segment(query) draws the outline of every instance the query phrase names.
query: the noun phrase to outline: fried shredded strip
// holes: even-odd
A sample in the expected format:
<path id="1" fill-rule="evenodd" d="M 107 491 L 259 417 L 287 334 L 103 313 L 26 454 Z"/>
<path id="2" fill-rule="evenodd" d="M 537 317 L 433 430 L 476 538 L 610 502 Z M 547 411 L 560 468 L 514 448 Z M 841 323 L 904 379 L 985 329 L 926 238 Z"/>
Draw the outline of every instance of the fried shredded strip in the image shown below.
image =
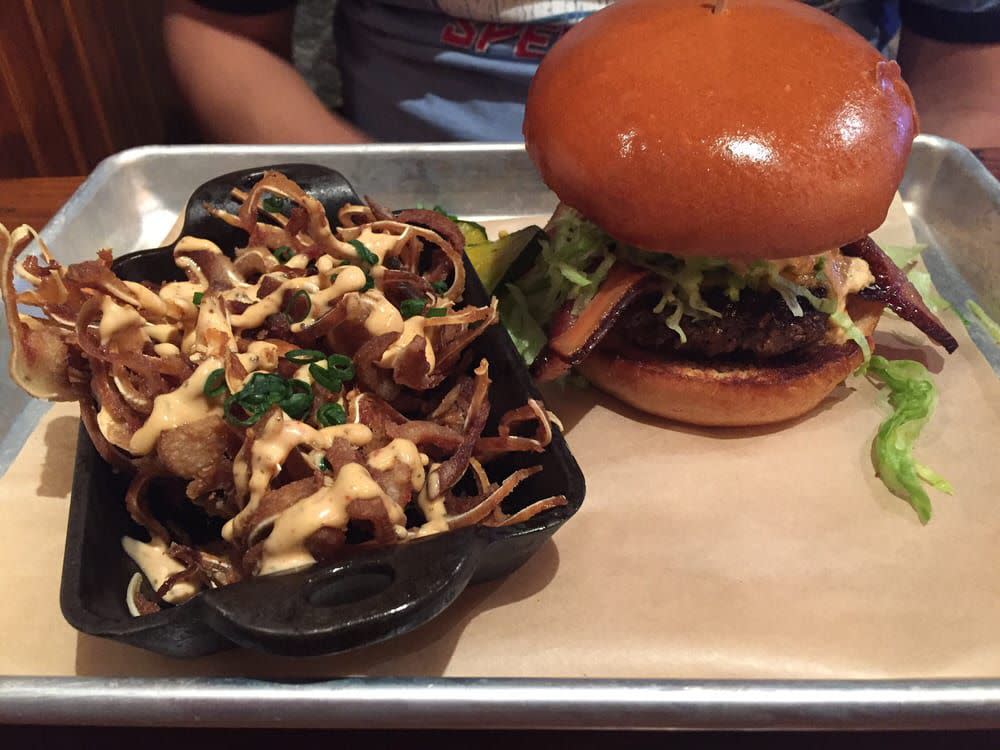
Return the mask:
<path id="1" fill-rule="evenodd" d="M 122 542 L 144 576 L 130 582 L 126 601 L 136 616 L 174 605 L 202 590 L 334 559 L 358 548 L 393 543 L 476 524 L 508 527 L 566 503 L 561 495 L 531 502 L 517 487 L 542 469 L 534 465 L 491 478 L 490 462 L 506 453 L 542 453 L 553 439 L 552 421 L 543 404 L 535 399 L 500 416 L 496 435 L 483 434 L 491 413 L 489 363 L 472 357 L 469 346 L 498 320 L 496 300 L 482 307 L 460 305 L 465 285 L 463 236 L 451 220 L 436 211 L 413 209 L 393 213 L 367 196 L 365 205 L 341 205 L 333 227 L 321 202 L 279 172 L 268 172 L 247 191 L 232 190 L 239 212 L 206 205 L 210 214 L 248 233 L 247 247 L 235 249 L 234 260 L 208 240 L 184 236 L 174 247 L 173 259 L 186 281 L 138 284 L 115 276 L 110 252 L 102 249 L 95 259 L 62 267 L 30 228 L 0 229 L 3 298 L 12 349 L 10 369 L 12 380 L 37 398 L 80 401 L 82 419 L 99 454 L 117 470 L 133 474 L 124 501 L 132 520 L 149 534 L 150 542 Z M 225 522 L 220 540 L 192 545 L 197 529 L 183 527 L 172 509 L 190 503 L 183 517 L 219 517 Z M 19 305 L 39 311 L 35 317 L 20 312 Z M 21 258 L 37 238 L 37 253 Z"/>

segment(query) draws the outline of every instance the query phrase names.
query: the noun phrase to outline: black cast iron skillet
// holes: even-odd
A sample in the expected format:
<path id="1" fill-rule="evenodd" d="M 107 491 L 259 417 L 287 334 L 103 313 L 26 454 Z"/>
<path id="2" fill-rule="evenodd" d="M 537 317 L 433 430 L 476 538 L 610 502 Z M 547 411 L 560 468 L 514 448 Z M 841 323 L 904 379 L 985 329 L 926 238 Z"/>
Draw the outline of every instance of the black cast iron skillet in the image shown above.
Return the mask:
<path id="1" fill-rule="evenodd" d="M 76 460 L 61 589 L 61 607 L 66 620 L 80 631 L 124 642 L 166 655 L 195 657 L 237 645 L 276 654 L 304 656 L 334 653 L 384 640 L 414 629 L 443 611 L 469 584 L 502 577 L 519 567 L 580 507 L 586 490 L 582 473 L 558 430 L 545 454 L 509 455 L 491 465 L 490 476 L 503 477 L 515 468 L 541 464 L 544 470 L 525 481 L 503 507 L 510 512 L 552 494 L 565 494 L 569 505 L 546 512 L 517 527 L 496 529 L 475 527 L 395 546 L 360 553 L 341 562 L 287 575 L 258 578 L 202 593 L 185 604 L 138 618 L 130 616 L 124 600 L 128 581 L 137 569 L 120 547 L 121 536 L 148 537 L 129 517 L 123 501 L 129 478 L 115 473 L 100 457 L 81 426 Z M 490 361 L 492 411 L 486 434 L 495 434 L 498 416 L 538 395 L 509 337 L 498 325 L 476 340 L 473 350 Z M 238 208 L 228 194 L 234 185 L 247 189 L 266 171 L 261 168 L 223 175 L 199 187 L 188 202 L 182 234 L 211 239 L 228 252 L 246 242 L 246 233 L 206 214 L 203 203 Z M 323 202 L 331 218 L 345 202 L 362 202 L 346 179 L 335 171 L 313 165 L 291 164 L 275 166 Z M 115 262 L 115 273 L 128 280 L 178 280 L 184 278 L 173 263 L 171 246 L 124 255 Z M 200 528 L 205 539 L 218 538 L 218 527 L 188 503 L 163 504 L 156 512 L 172 514 L 183 528 Z M 489 301 L 467 259 L 465 302 L 482 306 Z"/>

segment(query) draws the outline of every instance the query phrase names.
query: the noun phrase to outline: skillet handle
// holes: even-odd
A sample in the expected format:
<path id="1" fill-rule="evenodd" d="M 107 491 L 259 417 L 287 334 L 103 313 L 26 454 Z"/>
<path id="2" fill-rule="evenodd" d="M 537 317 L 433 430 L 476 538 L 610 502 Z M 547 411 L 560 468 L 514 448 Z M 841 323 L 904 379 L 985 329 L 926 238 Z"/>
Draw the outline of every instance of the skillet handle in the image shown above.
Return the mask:
<path id="1" fill-rule="evenodd" d="M 381 641 L 416 628 L 439 614 L 466 588 L 488 543 L 485 535 L 469 529 L 398 545 L 297 574 L 267 576 L 208 592 L 198 598 L 209 626 L 238 645 L 279 655 L 306 656 L 335 653 Z"/>

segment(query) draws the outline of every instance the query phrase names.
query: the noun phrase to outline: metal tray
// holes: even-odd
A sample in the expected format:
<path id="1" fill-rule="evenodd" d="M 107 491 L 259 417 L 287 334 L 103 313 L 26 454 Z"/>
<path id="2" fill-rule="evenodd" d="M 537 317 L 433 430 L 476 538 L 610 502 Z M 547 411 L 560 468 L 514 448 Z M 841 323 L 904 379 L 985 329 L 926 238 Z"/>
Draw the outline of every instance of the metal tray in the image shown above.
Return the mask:
<path id="1" fill-rule="evenodd" d="M 579 680 L 374 679 L 355 678 L 305 683 L 280 683 L 241 679 L 0 678 L 0 722 L 89 724 L 405 728 L 735 728 L 828 729 L 983 728 L 1000 726 L 1000 676 L 994 680 L 801 681 Z M 519 145 L 364 146 L 360 147 L 152 147 L 128 151 L 104 161 L 42 233 L 69 260 L 90 256 L 96 244 L 113 245 L 118 251 L 160 244 L 193 187 L 218 174 L 264 163 L 311 162 L 334 167 L 389 205 L 439 203 L 469 217 L 488 218 L 544 213 L 555 205 Z M 938 137 L 918 137 L 901 190 L 919 239 L 931 246 L 925 257 L 940 292 L 954 304 L 975 298 L 990 314 L 1000 318 L 1000 257 L 993 251 L 1000 232 L 1000 186 L 967 149 Z M 26 410 L 28 401 L 5 380 L 0 383 L 1 462 L 20 445 L 44 409 Z M 973 338 L 1000 374 L 1000 349 L 972 327 Z"/>

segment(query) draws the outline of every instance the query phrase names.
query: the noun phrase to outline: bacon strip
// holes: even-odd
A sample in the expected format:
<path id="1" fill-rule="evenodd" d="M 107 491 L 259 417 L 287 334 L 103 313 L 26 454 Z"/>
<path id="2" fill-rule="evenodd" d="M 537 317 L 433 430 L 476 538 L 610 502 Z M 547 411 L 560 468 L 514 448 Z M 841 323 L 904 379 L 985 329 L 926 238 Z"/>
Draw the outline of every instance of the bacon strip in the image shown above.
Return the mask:
<path id="1" fill-rule="evenodd" d="M 929 310 L 917 290 L 905 275 L 869 236 L 843 247 L 842 252 L 846 255 L 860 258 L 868 263 L 876 282 L 859 293 L 863 298 L 883 303 L 905 320 L 909 321 L 950 354 L 957 349 L 958 343 L 933 312 Z"/>
<path id="2" fill-rule="evenodd" d="M 551 326 L 551 337 L 546 350 L 540 357 L 545 366 L 536 368 L 534 375 L 540 381 L 550 380 L 583 361 L 589 355 L 616 323 L 624 310 L 645 288 L 652 275 L 649 271 L 618 260 L 612 267 L 595 296 L 578 317 L 570 316 L 568 305 L 556 315 Z"/>

